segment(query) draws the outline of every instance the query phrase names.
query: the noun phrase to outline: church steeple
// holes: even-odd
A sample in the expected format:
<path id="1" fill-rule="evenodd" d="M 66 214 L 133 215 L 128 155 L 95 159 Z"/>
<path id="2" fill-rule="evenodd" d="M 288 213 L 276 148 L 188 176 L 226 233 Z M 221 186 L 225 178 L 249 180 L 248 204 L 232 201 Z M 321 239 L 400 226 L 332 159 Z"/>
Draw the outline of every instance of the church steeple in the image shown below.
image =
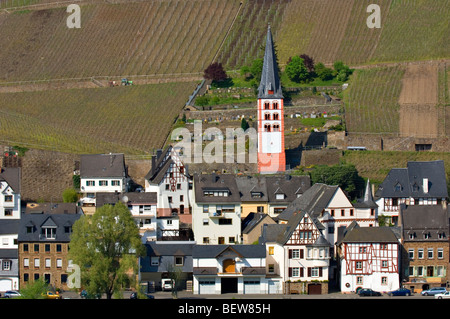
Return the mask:
<path id="1" fill-rule="evenodd" d="M 281 82 L 279 78 L 278 69 L 274 47 L 272 37 L 271 29 L 269 24 L 267 32 L 265 51 L 261 79 L 260 84 L 258 90 L 258 99 L 267 98 L 274 98 L 278 99 L 283 98 L 281 86 Z"/>

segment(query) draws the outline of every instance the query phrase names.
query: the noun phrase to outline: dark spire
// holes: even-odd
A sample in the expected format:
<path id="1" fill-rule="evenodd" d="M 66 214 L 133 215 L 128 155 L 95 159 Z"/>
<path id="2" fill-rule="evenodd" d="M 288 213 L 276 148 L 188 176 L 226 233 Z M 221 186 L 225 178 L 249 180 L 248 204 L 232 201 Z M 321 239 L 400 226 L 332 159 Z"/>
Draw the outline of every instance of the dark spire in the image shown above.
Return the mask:
<path id="1" fill-rule="evenodd" d="M 271 31 L 269 24 L 267 34 L 266 43 L 264 59 L 262 73 L 260 84 L 258 90 L 258 98 L 283 98 L 280 79 L 279 80 L 278 69 Z"/>

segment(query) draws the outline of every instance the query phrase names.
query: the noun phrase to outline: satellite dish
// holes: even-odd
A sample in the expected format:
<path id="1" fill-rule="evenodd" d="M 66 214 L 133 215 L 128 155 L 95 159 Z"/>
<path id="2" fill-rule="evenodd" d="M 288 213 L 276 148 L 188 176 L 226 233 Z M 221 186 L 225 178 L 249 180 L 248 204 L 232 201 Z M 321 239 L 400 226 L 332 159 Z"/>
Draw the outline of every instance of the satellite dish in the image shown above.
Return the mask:
<path id="1" fill-rule="evenodd" d="M 122 199 L 123 202 L 126 203 L 128 202 L 128 197 L 127 196 L 123 196 Z"/>

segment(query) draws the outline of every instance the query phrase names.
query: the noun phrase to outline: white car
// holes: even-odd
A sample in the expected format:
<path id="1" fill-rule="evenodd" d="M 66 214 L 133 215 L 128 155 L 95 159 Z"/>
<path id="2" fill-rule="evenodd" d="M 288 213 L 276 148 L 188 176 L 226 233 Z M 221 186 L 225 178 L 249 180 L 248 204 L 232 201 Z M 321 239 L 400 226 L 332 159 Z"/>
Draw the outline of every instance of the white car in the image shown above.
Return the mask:
<path id="1" fill-rule="evenodd" d="M 450 291 L 447 291 L 444 293 L 437 294 L 433 297 L 435 297 L 435 299 L 450 299 Z"/>
<path id="2" fill-rule="evenodd" d="M 15 291 L 6 291 L 4 294 L 4 298 L 12 298 L 21 296 L 21 294 L 19 292 Z"/>
<path id="3" fill-rule="evenodd" d="M 163 291 L 168 291 L 172 290 L 173 286 L 173 280 L 171 279 L 162 279 L 161 282 L 161 286 Z"/>

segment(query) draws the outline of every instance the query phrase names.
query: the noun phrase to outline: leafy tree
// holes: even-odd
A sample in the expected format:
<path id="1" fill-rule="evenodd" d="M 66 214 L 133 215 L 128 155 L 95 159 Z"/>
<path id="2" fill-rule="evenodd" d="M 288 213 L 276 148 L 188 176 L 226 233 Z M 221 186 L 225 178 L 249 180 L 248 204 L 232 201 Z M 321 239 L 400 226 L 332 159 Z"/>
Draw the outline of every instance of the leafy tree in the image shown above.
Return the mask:
<path id="1" fill-rule="evenodd" d="M 73 263 L 80 266 L 81 274 L 81 283 L 88 294 L 96 295 L 104 292 L 109 300 L 113 295 L 119 293 L 123 287 L 135 284 L 135 279 L 138 269 L 137 259 L 143 252 L 139 230 L 128 209 L 123 203 L 119 202 L 115 205 L 106 205 L 96 210 L 95 214 L 82 216 L 74 225 L 71 238 L 69 256 Z"/>
<path id="2" fill-rule="evenodd" d="M 78 201 L 78 193 L 75 189 L 71 188 L 69 188 L 64 190 L 62 195 L 64 204 L 65 203 L 74 203 Z"/>
<path id="3" fill-rule="evenodd" d="M 357 198 L 360 194 L 360 190 L 364 188 L 364 180 L 360 177 L 356 168 L 353 164 L 336 164 L 338 165 L 329 166 L 323 165 L 317 166 L 314 170 L 310 172 L 311 180 L 313 184 L 318 183 L 323 183 L 329 185 L 338 185 L 353 199 Z"/>
<path id="4" fill-rule="evenodd" d="M 198 96 L 195 101 L 195 104 L 198 106 L 205 106 L 209 104 L 209 97 L 205 95 L 201 95 L 203 96 Z"/>
<path id="5" fill-rule="evenodd" d="M 294 56 L 286 66 L 285 69 L 286 74 L 290 80 L 291 80 L 298 83 L 306 81 L 309 77 L 308 69 L 306 67 L 304 63 L 304 60 L 299 56 Z"/>
<path id="6" fill-rule="evenodd" d="M 204 70 L 204 77 L 205 79 L 219 82 L 224 80 L 227 79 L 227 75 L 221 63 L 215 62 L 211 64 Z"/>
<path id="7" fill-rule="evenodd" d="M 315 72 L 318 77 L 322 80 L 324 81 L 331 80 L 333 77 L 333 71 L 331 68 L 327 68 L 322 62 L 320 62 L 315 65 Z"/>
<path id="8" fill-rule="evenodd" d="M 256 59 L 254 60 L 253 60 L 252 64 L 250 67 L 250 72 L 254 79 L 257 79 L 258 81 L 261 79 L 263 64 L 263 59 Z"/>
<path id="9" fill-rule="evenodd" d="M 314 61 L 313 58 L 305 54 L 300 55 L 300 56 L 304 61 L 304 63 L 307 69 L 310 74 L 314 73 L 315 69 Z"/>
<path id="10" fill-rule="evenodd" d="M 348 80 L 349 76 L 353 73 L 353 70 L 350 69 L 349 66 L 345 65 L 342 61 L 336 61 L 333 65 L 334 69 L 334 73 L 337 79 L 338 80 L 343 82 Z"/>
<path id="11" fill-rule="evenodd" d="M 49 287 L 48 283 L 44 280 L 44 279 L 40 278 L 38 279 L 28 283 L 25 285 L 21 286 L 20 293 L 22 295 L 16 298 L 20 299 L 46 299 L 46 292 L 48 291 Z"/>

